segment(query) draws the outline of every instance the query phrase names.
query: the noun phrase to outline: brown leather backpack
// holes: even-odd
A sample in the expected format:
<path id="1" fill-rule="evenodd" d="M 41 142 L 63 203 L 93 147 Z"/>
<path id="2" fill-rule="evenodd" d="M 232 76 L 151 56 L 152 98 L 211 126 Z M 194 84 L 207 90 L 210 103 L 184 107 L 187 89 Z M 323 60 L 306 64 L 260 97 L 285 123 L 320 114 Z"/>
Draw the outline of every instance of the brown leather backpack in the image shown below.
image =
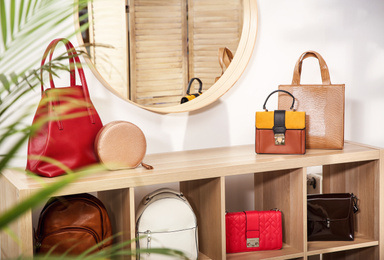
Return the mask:
<path id="1" fill-rule="evenodd" d="M 100 243 L 105 239 L 109 238 L 112 234 L 111 224 L 106 209 L 100 200 L 89 194 L 78 194 L 51 198 L 47 203 L 40 214 L 37 231 L 35 233 L 36 249 L 36 253 L 43 254 L 52 250 L 51 254 L 60 254 L 67 253 L 73 255 L 78 255 L 99 243 L 98 249 L 94 250 L 93 252 L 100 250 L 112 244 L 112 238 L 104 243 Z"/>

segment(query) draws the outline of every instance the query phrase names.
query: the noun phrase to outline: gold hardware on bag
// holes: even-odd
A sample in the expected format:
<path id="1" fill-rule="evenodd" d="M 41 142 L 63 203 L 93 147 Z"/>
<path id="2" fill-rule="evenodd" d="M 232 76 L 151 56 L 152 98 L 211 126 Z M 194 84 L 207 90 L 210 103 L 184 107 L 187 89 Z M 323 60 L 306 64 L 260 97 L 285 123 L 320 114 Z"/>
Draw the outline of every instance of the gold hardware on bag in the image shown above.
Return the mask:
<path id="1" fill-rule="evenodd" d="M 276 134 L 274 135 L 275 141 L 275 145 L 285 145 L 285 134 L 279 133 L 280 134 Z"/>
<path id="2" fill-rule="evenodd" d="M 247 248 L 259 247 L 259 238 L 248 238 L 247 241 Z"/>

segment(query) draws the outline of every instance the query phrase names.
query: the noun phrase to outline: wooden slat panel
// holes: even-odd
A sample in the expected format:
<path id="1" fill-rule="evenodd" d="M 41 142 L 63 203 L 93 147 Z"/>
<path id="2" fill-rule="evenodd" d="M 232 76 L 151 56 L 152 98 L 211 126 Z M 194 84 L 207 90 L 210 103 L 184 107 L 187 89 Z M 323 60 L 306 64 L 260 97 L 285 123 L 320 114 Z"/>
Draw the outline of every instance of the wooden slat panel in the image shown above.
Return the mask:
<path id="1" fill-rule="evenodd" d="M 234 52 L 237 48 L 242 28 L 242 0 L 227 0 L 223 1 L 215 0 L 208 1 L 194 0 L 129 0 L 129 20 L 127 28 L 127 17 L 125 11 L 126 0 L 120 0 L 112 5 L 105 0 L 99 0 L 93 2 L 92 13 L 94 18 L 91 22 L 93 35 L 96 43 L 109 44 L 114 48 L 96 48 L 94 62 L 102 77 L 123 96 L 129 98 L 135 102 L 139 99 L 144 99 L 140 103 L 150 100 L 162 99 L 149 105 L 160 104 L 164 106 L 165 100 L 171 100 L 172 104 L 177 104 L 186 91 L 189 78 L 198 77 L 203 80 L 203 90 L 208 89 L 214 82 L 215 78 L 222 73 L 218 61 L 218 48 L 226 46 Z M 154 90 L 140 89 L 154 86 Z M 128 44 L 127 32 L 129 32 L 130 43 Z M 192 89 L 190 93 L 195 93 L 198 89 Z M 160 93 L 162 89 L 166 91 L 162 94 Z M 110 19 L 113 15 L 114 19 Z"/>
<path id="2" fill-rule="evenodd" d="M 124 97 L 128 97 L 128 73 L 129 69 L 128 60 L 128 42 L 126 28 L 127 19 L 125 9 L 125 0 L 116 1 L 112 4 L 107 0 L 98 0 L 92 2 L 92 13 L 94 18 L 91 22 L 91 29 L 90 31 L 93 35 L 94 43 L 112 46 L 112 48 L 100 47 L 94 48 L 94 63 L 101 76 L 120 94 Z"/>
<path id="3" fill-rule="evenodd" d="M 162 106 L 166 104 L 171 105 L 179 103 L 187 81 L 187 48 L 186 1 L 180 0 L 155 1 L 153 0 L 134 0 L 130 2 L 130 18 L 131 64 L 131 100 L 140 104 L 153 106 L 158 104 Z"/>
<path id="4" fill-rule="evenodd" d="M 218 60 L 218 49 L 221 47 L 227 47 L 235 54 L 240 39 L 242 28 L 243 9 L 241 0 L 212 0 L 208 1 L 198 0 L 189 0 L 189 72 L 190 78 L 197 77 L 203 81 L 203 90 L 207 89 L 214 84 L 215 80 L 221 73 L 221 69 Z"/>

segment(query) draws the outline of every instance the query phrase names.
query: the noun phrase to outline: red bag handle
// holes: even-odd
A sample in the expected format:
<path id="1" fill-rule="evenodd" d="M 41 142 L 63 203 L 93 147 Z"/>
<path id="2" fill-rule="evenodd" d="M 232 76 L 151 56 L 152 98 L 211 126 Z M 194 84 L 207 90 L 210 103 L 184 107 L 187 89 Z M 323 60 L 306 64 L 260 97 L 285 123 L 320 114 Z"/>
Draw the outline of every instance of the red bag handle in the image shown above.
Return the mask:
<path id="1" fill-rule="evenodd" d="M 80 60 L 76 51 L 74 47 L 70 41 L 64 38 L 59 38 L 52 41 L 48 46 L 44 54 L 42 59 L 41 66 L 43 66 L 49 53 L 50 59 L 49 57 L 50 62 L 52 61 L 53 53 L 56 47 L 59 42 L 63 42 L 67 50 L 69 56 L 70 68 L 70 86 L 75 86 L 76 84 L 75 68 L 77 68 L 82 86 L 84 96 L 87 106 L 88 113 L 90 117 L 92 125 L 95 121 L 93 114 L 93 107 L 90 105 L 92 104 L 90 98 L 87 84 L 84 72 L 82 68 Z M 53 78 L 51 73 L 49 73 L 50 83 L 51 88 L 55 88 Z M 41 90 L 43 96 L 44 89 L 43 80 L 41 83 Z M 41 70 L 40 76 L 42 77 L 43 70 Z"/>
<path id="2" fill-rule="evenodd" d="M 296 63 L 293 76 L 292 85 L 300 85 L 300 82 L 302 67 L 303 60 L 309 57 L 313 57 L 317 59 L 318 59 L 321 73 L 322 83 L 324 85 L 331 85 L 329 70 L 325 61 L 320 54 L 314 51 L 307 51 L 302 54 Z"/>
<path id="3" fill-rule="evenodd" d="M 70 65 L 70 86 L 74 86 L 76 83 L 76 77 L 74 61 L 73 57 L 72 52 L 70 54 L 70 47 L 65 41 L 65 45 L 68 52 Z M 45 61 L 49 53 L 52 49 L 53 48 L 54 50 L 56 46 L 61 39 L 55 39 L 49 44 L 44 53 L 43 56 L 41 63 L 41 67 L 43 67 L 45 63 Z M 55 87 L 51 73 L 49 75 L 51 88 L 55 88 Z M 41 90 L 43 96 L 44 89 L 43 82 L 41 82 Z M 51 62 L 52 60 L 53 52 L 52 50 L 49 61 Z M 40 76 L 42 80 L 42 76 L 43 72 L 41 69 Z"/>

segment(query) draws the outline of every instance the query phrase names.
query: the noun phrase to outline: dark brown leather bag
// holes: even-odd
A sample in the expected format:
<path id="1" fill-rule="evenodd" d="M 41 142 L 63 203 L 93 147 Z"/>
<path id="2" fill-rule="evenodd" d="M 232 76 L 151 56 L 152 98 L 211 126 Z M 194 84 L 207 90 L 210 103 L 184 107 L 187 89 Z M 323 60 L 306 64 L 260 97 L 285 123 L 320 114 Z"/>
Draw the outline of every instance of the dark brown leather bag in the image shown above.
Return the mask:
<path id="1" fill-rule="evenodd" d="M 102 249 L 112 244 L 112 239 L 107 240 L 104 244 L 100 242 L 112 236 L 112 232 L 110 220 L 105 207 L 99 199 L 89 194 L 79 194 L 52 198 L 47 203 L 40 214 L 38 226 L 35 236 L 36 246 L 36 253 L 42 254 L 53 250 L 50 254 L 60 254 L 67 253 L 71 255 L 78 255 L 99 243 L 99 246 L 92 253 Z"/>
<path id="2" fill-rule="evenodd" d="M 354 241 L 354 213 L 358 212 L 357 203 L 357 198 L 353 194 L 345 193 L 332 193 L 330 194 L 311 194 L 307 195 L 307 219 L 308 241 Z"/>

